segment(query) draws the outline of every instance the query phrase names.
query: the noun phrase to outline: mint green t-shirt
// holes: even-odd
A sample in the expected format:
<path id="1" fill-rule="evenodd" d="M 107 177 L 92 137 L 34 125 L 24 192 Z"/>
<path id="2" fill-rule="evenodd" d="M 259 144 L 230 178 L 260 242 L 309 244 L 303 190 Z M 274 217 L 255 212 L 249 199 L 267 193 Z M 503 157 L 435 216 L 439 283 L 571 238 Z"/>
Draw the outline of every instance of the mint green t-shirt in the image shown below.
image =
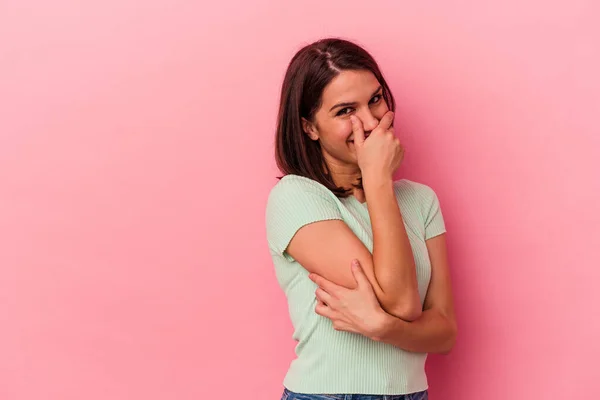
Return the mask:
<path id="1" fill-rule="evenodd" d="M 286 388 L 294 392 L 312 394 L 321 393 L 398 395 L 426 390 L 428 385 L 424 367 L 427 354 L 408 352 L 389 344 L 377 342 L 358 334 L 334 330 L 330 320 L 315 313 L 316 298 L 315 294 L 316 286 L 308 277 L 308 271 L 287 253 L 286 249 L 296 232 L 305 225 L 322 220 L 343 220 L 372 253 L 373 247 L 373 237 L 369 215 L 366 203 L 360 203 L 354 196 L 339 198 L 321 184 L 311 179 L 295 175 L 285 175 L 272 189 L 269 195 L 266 210 L 266 226 L 268 243 L 278 282 L 287 297 L 289 313 L 294 329 L 293 338 L 298 342 L 295 349 L 296 358 L 292 361 L 283 383 Z M 425 241 L 445 232 L 445 225 L 436 193 L 426 185 L 403 179 L 393 183 L 395 192 L 415 259 L 419 293 L 422 304 L 427 292 L 431 274 L 431 266 Z"/>

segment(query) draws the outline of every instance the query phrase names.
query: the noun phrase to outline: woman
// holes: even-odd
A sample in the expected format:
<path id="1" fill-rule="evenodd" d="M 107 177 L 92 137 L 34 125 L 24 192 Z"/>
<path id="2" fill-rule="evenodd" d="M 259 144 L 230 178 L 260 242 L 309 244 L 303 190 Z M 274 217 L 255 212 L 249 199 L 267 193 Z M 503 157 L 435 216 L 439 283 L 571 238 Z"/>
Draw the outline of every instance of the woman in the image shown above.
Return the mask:
<path id="1" fill-rule="evenodd" d="M 425 185 L 407 180 L 394 181 L 392 176 L 403 160 L 404 148 L 393 133 L 394 98 L 374 59 L 361 47 L 342 39 L 324 39 L 302 48 L 291 60 L 282 87 L 276 139 L 276 159 L 283 176 L 270 192 L 266 211 L 267 237 L 278 280 L 288 299 L 290 316 L 293 323 L 297 357 L 292 362 L 284 381 L 283 399 L 426 399 L 428 385 L 424 367 L 427 352 L 448 353 L 454 344 L 456 329 L 446 251 L 445 226 L 435 191 Z"/>

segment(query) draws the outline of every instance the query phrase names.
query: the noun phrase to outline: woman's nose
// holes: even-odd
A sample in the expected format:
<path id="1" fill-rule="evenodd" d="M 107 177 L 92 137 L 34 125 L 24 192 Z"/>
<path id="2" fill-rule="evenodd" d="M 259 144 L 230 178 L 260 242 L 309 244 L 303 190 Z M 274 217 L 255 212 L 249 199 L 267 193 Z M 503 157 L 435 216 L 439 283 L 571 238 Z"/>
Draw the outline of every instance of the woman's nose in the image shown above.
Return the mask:
<path id="1" fill-rule="evenodd" d="M 363 123 L 363 128 L 365 132 L 369 132 L 373 130 L 378 126 L 379 122 L 379 120 L 372 115 L 369 111 L 368 111 L 359 115 L 359 117 Z"/>

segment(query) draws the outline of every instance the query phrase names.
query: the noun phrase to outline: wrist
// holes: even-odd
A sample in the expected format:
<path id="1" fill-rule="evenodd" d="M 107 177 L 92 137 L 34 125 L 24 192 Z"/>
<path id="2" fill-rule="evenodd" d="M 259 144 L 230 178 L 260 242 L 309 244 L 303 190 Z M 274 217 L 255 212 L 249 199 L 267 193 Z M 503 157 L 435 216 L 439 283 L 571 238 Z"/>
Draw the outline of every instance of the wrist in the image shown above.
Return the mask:
<path id="1" fill-rule="evenodd" d="M 393 187 L 393 176 L 386 176 L 379 174 L 375 174 L 371 175 L 367 174 L 362 174 L 362 184 L 365 191 L 370 190 L 374 190 L 387 189 Z"/>
<path id="2" fill-rule="evenodd" d="M 384 341 L 385 338 L 388 337 L 389 333 L 392 329 L 396 318 L 389 314 L 382 309 L 375 317 L 371 328 L 367 336 L 371 339 L 375 341 Z"/>

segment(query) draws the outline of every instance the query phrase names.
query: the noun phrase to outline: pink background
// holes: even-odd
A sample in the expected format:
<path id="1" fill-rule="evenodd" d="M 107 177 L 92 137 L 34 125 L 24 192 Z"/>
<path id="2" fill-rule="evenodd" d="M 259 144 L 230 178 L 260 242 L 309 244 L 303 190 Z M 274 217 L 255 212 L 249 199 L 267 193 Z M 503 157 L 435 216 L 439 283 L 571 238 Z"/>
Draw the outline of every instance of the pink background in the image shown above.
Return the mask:
<path id="1" fill-rule="evenodd" d="M 487 399 L 600 398 L 600 289 L 600 138 L 600 48 L 599 7 L 595 1 L 349 1 L 223 1 L 204 3 L 167 0 L 51 1 L 4 1 L 0 5 L 0 399 L 90 400 L 101 399 L 277 399 L 294 346 L 284 297 L 276 282 L 265 241 L 264 205 L 276 173 L 272 144 L 279 89 L 286 65 L 299 46 L 322 36 L 340 35 L 364 45 L 377 58 L 399 102 L 398 121 L 408 153 L 400 176 L 432 185 L 440 197 L 446 219 L 460 334 L 451 356 L 431 356 L 428 364 L 432 399 Z"/>

